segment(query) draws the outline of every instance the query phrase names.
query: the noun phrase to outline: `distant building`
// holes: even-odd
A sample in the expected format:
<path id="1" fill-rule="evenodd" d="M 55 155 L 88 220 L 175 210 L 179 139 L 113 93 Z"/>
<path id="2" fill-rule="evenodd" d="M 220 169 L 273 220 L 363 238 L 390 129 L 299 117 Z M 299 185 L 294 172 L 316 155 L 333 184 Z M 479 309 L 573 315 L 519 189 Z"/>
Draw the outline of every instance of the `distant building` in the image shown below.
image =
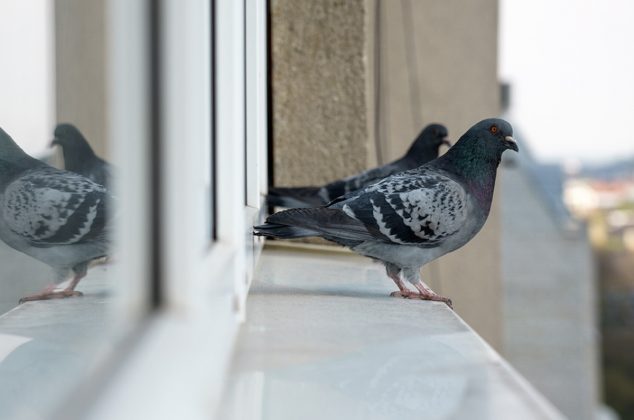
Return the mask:
<path id="1" fill-rule="evenodd" d="M 578 178 L 574 178 L 565 182 L 564 199 L 566 204 L 576 216 L 584 218 L 596 210 L 603 209 L 610 209 L 628 202 L 634 202 L 634 180 L 617 180 L 605 181 L 590 179 Z"/>
<path id="2" fill-rule="evenodd" d="M 504 164 L 501 194 L 502 273 L 504 285 L 504 356 L 570 419 L 591 419 L 596 417 L 600 399 L 595 281 L 595 266 L 591 249 L 584 225 L 575 221 L 568 212 L 562 199 L 564 174 L 558 165 L 541 165 L 534 160 L 526 143 L 520 141 L 521 153 L 513 156 L 513 164 Z"/>

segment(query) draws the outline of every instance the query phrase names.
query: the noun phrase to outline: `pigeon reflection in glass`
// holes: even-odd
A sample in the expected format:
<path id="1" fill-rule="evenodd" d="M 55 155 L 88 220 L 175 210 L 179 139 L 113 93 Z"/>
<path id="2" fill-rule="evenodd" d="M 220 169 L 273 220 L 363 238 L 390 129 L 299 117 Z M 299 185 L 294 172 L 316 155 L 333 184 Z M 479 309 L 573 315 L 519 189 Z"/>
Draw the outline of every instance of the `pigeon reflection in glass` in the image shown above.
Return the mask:
<path id="1" fill-rule="evenodd" d="M 56 272 L 59 281 L 71 278 L 69 286 L 60 291 L 49 290 L 23 298 L 21 302 L 27 301 L 69 297 L 82 295 L 75 288 L 81 279 L 86 275 L 88 264 L 93 260 L 107 255 L 109 247 L 107 213 L 106 206 L 112 199 L 104 186 L 76 173 L 56 169 L 26 154 L 4 130 L 0 129 L 0 238 L 11 247 L 51 266 Z"/>
<path id="2" fill-rule="evenodd" d="M 84 136 L 74 125 L 67 123 L 57 124 L 54 133 L 54 138 L 50 145 L 58 145 L 62 150 L 64 161 L 64 169 L 84 176 L 101 185 L 108 187 L 112 174 L 112 166 L 108 163 L 96 155 Z"/>

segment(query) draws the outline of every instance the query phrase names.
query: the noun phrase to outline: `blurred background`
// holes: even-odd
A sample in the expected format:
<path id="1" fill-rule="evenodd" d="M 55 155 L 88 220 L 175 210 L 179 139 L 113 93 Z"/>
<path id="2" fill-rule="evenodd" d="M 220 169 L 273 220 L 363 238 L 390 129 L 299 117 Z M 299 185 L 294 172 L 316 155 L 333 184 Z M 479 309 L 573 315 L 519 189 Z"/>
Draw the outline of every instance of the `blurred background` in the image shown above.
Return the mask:
<path id="1" fill-rule="evenodd" d="M 630 54 L 634 33 L 631 23 L 634 18 L 634 4 L 624 0 L 565 2 L 541 1 L 525 2 L 502 0 L 500 4 L 499 78 L 508 84 L 510 92 L 509 118 L 534 156 L 535 182 L 543 184 L 546 195 L 557 197 L 589 243 L 591 252 L 587 257 L 594 263 L 588 264 L 561 257 L 569 254 L 558 252 L 554 258 L 562 260 L 564 265 L 584 267 L 592 280 L 589 305 L 597 308 L 599 368 L 602 372 L 599 383 L 605 402 L 624 419 L 634 419 L 634 273 L 634 142 L 629 134 L 634 107 L 634 55 Z M 569 285 L 557 292 L 563 300 L 582 285 L 574 278 Z M 559 282 L 562 274 L 553 266 L 553 282 Z M 579 334 L 578 330 L 570 330 L 568 334 Z"/>

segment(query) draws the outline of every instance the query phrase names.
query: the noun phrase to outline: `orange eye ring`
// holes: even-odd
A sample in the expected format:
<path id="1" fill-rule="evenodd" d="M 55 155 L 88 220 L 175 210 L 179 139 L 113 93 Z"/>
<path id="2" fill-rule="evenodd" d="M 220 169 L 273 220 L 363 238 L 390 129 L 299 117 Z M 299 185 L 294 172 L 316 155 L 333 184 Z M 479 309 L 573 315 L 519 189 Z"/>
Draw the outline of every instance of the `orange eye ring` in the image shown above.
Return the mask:
<path id="1" fill-rule="evenodd" d="M 492 125 L 490 128 L 490 132 L 493 134 L 497 134 L 499 130 L 497 126 L 496 125 Z"/>

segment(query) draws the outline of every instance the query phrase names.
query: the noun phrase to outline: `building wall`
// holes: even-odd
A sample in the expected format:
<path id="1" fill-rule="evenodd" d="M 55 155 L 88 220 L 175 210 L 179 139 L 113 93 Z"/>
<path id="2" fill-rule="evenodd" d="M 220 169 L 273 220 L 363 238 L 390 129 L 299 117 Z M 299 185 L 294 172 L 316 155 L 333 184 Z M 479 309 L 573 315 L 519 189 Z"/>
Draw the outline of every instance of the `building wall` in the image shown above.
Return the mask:
<path id="1" fill-rule="evenodd" d="M 81 130 L 97 154 L 106 157 L 107 122 L 106 104 L 106 80 L 105 9 L 106 2 L 102 0 L 55 0 L 55 70 L 56 122 L 72 122 Z"/>
<path id="2" fill-rule="evenodd" d="M 502 233 L 502 265 L 504 282 L 504 357 L 570 419 L 593 419 L 599 401 L 595 287 L 593 258 L 588 240 L 583 229 L 576 233 L 563 231 L 530 175 L 520 166 L 505 169 L 501 195 Z"/>
<path id="3" fill-rule="evenodd" d="M 274 129 L 275 185 L 302 185 L 323 183 L 399 157 L 424 125 L 433 122 L 442 122 L 447 126 L 454 141 L 476 121 L 499 114 L 499 90 L 497 78 L 497 0 L 483 0 L 468 4 L 456 0 L 437 2 L 430 0 L 382 2 L 371 0 L 340 1 L 274 0 L 272 4 L 273 118 Z M 424 269 L 424 278 L 436 291 L 452 298 L 457 312 L 497 349 L 501 349 L 501 290 L 498 204 L 496 199 L 486 226 L 472 243 Z"/>
<path id="4" fill-rule="evenodd" d="M 271 4 L 273 109 L 274 161 L 275 185 L 295 185 L 318 184 L 360 171 L 366 167 L 367 156 L 366 97 L 365 82 L 366 72 L 364 52 L 365 34 L 365 0 L 299 0 L 273 0 Z"/>

